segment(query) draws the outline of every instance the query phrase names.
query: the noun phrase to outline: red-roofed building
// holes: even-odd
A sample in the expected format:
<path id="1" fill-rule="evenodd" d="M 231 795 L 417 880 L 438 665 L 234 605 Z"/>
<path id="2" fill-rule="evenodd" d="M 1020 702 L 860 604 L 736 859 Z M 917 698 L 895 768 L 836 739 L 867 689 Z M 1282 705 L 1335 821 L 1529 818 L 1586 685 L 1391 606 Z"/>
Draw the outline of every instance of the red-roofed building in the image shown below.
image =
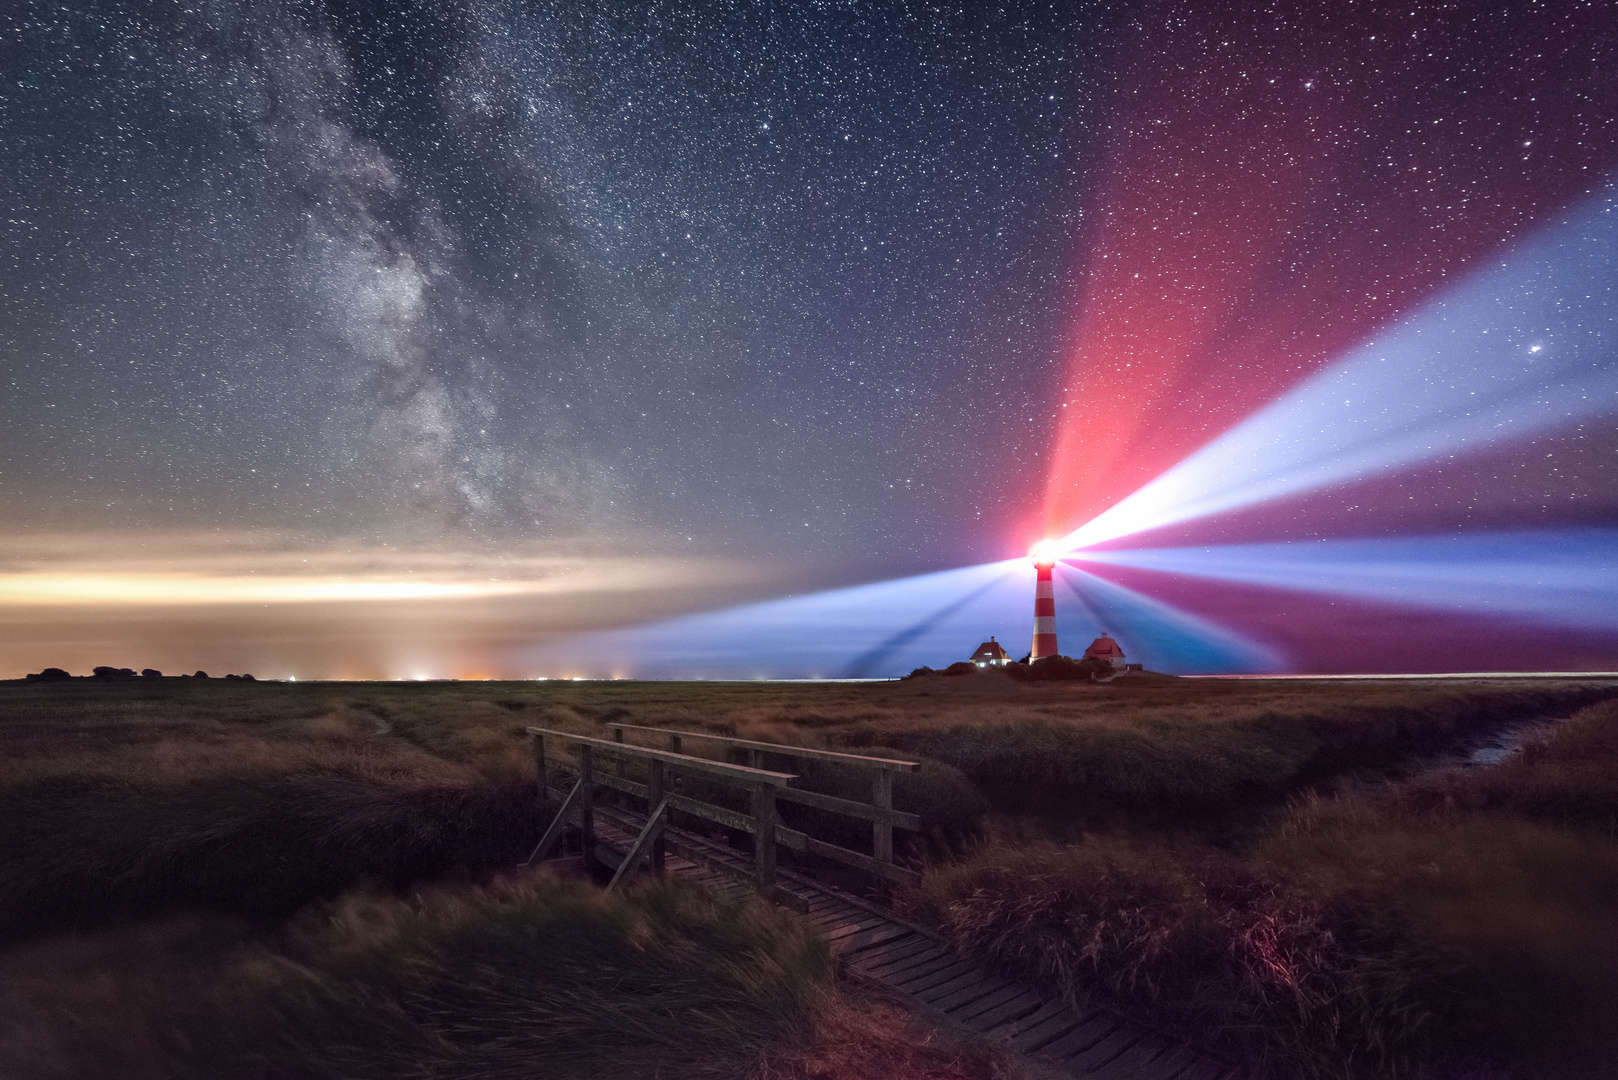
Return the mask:
<path id="1" fill-rule="evenodd" d="M 970 658 L 970 662 L 979 668 L 991 666 L 1002 667 L 1009 663 L 1009 656 L 1000 644 L 991 636 L 989 641 L 982 643 Z"/>
<path id="2" fill-rule="evenodd" d="M 1094 640 L 1084 653 L 1084 658 L 1094 658 L 1106 661 L 1116 670 L 1124 670 L 1127 666 L 1124 652 L 1115 640 L 1103 632 L 1103 635 Z"/>

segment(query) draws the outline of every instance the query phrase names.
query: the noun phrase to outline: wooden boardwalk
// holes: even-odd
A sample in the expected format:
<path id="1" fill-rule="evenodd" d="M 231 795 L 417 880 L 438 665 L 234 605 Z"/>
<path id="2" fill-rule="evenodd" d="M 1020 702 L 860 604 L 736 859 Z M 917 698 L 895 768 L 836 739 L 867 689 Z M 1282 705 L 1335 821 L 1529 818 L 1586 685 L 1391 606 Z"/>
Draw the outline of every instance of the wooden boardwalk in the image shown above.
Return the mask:
<path id="1" fill-rule="evenodd" d="M 643 871 L 670 874 L 698 883 L 720 898 L 739 901 L 761 894 L 795 910 L 823 933 L 846 973 L 905 997 L 923 1014 L 969 1029 L 1059 1073 L 1096 1080 L 1237 1080 L 1245 1074 L 1103 1009 L 1076 1007 L 963 959 L 937 934 L 899 918 L 885 908 L 778 865 L 777 846 L 857 870 L 885 883 L 915 881 L 916 872 L 894 862 L 893 828 L 920 830 L 920 818 L 894 808 L 892 776 L 921 769 L 918 763 L 818 749 L 765 744 L 727 736 L 610 724 L 613 741 L 531 726 L 540 799 L 559 808 L 529 859 L 545 859 L 573 822 L 582 854 L 613 871 L 611 888 Z M 808 806 L 870 823 L 871 853 L 852 850 L 791 827 L 777 815 L 778 802 Z M 833 764 L 869 777 L 870 803 L 793 787 L 795 774 L 761 767 L 766 759 Z M 747 759 L 747 765 L 687 755 L 685 742 L 701 739 Z M 704 822 L 720 836 L 745 835 L 753 850 L 745 852 L 689 830 L 691 822 Z M 667 750 L 629 744 L 628 734 L 668 741 Z M 550 785 L 558 770 L 578 777 L 570 787 Z M 716 784 L 729 790 L 728 807 L 712 801 Z M 734 809 L 739 795 L 745 795 L 749 812 Z M 546 744 L 573 756 L 553 757 Z"/>
<path id="2" fill-rule="evenodd" d="M 908 998 L 920 1011 L 967 1028 L 1058 1071 L 1091 1080 L 1238 1080 L 1245 1074 L 1103 1010 L 1079 1010 L 960 958 L 939 936 L 835 888 L 783 869 L 782 897 L 825 934 L 836 957 L 853 978 L 881 985 Z M 674 829 L 683 850 L 705 849 L 701 863 L 670 853 L 665 860 L 666 872 L 700 884 L 720 898 L 741 902 L 756 894 L 744 878 L 751 865 L 751 855 Z M 596 859 L 615 870 L 634 841 L 633 818 L 610 810 L 596 825 Z M 719 869 L 715 863 L 732 863 L 733 873 Z"/>

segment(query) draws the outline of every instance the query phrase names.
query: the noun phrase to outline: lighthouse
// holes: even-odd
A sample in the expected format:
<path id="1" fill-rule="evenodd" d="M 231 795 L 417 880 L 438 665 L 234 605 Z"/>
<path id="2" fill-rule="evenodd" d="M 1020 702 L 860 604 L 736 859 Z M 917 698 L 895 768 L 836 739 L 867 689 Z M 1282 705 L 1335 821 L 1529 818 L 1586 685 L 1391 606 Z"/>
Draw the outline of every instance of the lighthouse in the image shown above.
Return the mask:
<path id="1" fill-rule="evenodd" d="M 1034 624 L 1030 663 L 1048 656 L 1058 655 L 1053 583 L 1053 570 L 1056 560 L 1056 554 L 1049 545 L 1043 543 L 1035 547 L 1032 556 L 1036 571 L 1036 586 L 1034 606 Z"/>

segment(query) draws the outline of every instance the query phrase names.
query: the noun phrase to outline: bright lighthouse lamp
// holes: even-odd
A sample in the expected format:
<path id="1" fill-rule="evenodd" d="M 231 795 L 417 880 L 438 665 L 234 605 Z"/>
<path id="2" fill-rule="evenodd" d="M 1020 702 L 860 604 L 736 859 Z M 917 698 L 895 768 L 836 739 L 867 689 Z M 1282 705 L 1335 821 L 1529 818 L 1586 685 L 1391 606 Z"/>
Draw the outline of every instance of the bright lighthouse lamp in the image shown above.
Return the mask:
<path id="1" fill-rule="evenodd" d="M 1036 568 L 1048 568 L 1053 567 L 1063 553 L 1061 546 L 1055 541 L 1047 539 L 1036 542 L 1030 550 L 1029 556 Z"/>

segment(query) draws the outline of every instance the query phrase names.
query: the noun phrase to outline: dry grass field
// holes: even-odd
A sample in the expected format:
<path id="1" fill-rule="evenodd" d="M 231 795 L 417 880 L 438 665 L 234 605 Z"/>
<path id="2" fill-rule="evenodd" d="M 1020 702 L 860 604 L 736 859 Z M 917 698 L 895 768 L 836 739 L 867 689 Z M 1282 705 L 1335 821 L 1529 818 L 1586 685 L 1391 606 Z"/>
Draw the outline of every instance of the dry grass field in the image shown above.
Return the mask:
<path id="1" fill-rule="evenodd" d="M 908 849 L 927 874 L 899 903 L 987 961 L 1081 997 L 1096 995 L 1282 1075 L 1599 1076 L 1618 1052 L 1600 1023 L 1618 999 L 1618 705 L 1618 685 L 1597 680 L 1363 682 L 1120 679 L 1108 685 L 1037 683 L 974 675 L 864 684 L 579 683 L 284 684 L 189 680 L 0 684 L 0 1075 L 14 1076 L 527 1076 L 567 1076 L 992 1077 L 1012 1067 L 983 1049 L 936 1044 L 893 1005 L 852 1000 L 833 978 L 823 949 L 786 914 L 722 908 L 670 885 L 607 898 L 576 880 L 511 872 L 542 827 L 523 727 L 534 724 L 584 733 L 614 720 L 834 748 L 885 748 L 924 762 L 894 793 L 928 828 Z M 1422 773 L 1420 762 L 1526 718 L 1580 716 L 1502 767 L 1469 773 Z M 803 781 L 834 792 L 849 779 L 823 769 Z"/>

